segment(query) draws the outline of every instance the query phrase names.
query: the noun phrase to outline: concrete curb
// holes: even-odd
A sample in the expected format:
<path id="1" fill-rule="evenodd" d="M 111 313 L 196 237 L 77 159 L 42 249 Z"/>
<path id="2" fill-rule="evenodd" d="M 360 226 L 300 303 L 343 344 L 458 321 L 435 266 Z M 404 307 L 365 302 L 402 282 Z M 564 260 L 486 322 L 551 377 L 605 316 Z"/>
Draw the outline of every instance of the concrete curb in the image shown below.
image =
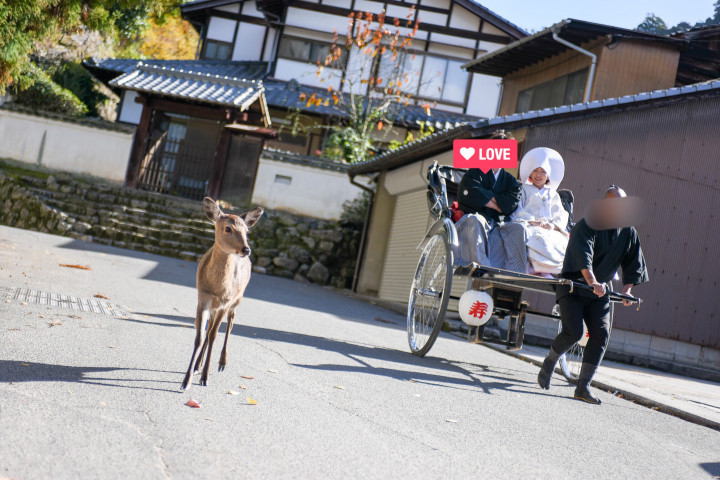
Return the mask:
<path id="1" fill-rule="evenodd" d="M 689 422 L 720 431 L 720 423 L 683 410 L 665 403 L 654 400 L 626 389 L 595 380 L 593 380 L 591 385 L 619 397 L 656 410 L 663 413 L 675 416 Z M 542 366 L 542 362 L 516 351 L 508 351 L 499 345 L 487 344 L 483 345 L 494 350 L 517 358 L 540 367 Z M 561 373 L 558 366 L 556 373 Z"/>

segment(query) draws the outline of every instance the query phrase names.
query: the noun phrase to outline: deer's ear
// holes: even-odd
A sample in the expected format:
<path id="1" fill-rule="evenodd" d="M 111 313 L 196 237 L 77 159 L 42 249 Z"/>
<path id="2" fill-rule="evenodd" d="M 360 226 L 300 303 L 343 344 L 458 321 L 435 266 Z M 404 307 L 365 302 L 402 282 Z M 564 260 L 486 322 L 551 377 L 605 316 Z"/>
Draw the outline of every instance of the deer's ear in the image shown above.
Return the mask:
<path id="1" fill-rule="evenodd" d="M 207 217 L 214 222 L 215 222 L 224 214 L 219 207 L 216 202 L 209 197 L 205 197 L 203 204 L 204 210 Z"/>
<path id="2" fill-rule="evenodd" d="M 265 210 L 261 207 L 256 208 L 240 216 L 242 217 L 248 227 L 248 228 L 252 227 L 262 216 Z"/>

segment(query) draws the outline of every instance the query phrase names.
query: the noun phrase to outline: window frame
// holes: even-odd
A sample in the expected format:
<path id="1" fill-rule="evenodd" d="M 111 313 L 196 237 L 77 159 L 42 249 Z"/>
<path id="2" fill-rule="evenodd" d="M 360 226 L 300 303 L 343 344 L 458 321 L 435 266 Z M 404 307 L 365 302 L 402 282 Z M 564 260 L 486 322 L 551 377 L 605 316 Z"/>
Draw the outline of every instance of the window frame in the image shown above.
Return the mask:
<path id="1" fill-rule="evenodd" d="M 535 85 L 519 91 L 516 100 L 515 109 L 514 113 L 524 113 L 528 111 L 541 110 L 547 108 L 551 108 L 563 105 L 570 105 L 578 102 L 568 99 L 569 93 L 568 86 L 572 84 L 571 80 L 575 77 L 583 76 L 583 80 L 579 83 L 583 86 L 579 101 L 581 101 L 587 87 L 587 81 L 589 69 L 586 67 Z M 554 102 L 548 102 L 548 104 L 537 107 L 533 107 L 533 101 L 536 92 L 546 88 L 552 91 L 553 84 L 557 82 L 564 82 L 563 99 L 562 103 L 555 105 Z M 527 102 L 527 109 L 520 110 L 520 104 Z M 523 99 L 529 96 L 529 101 Z"/>
<path id="2" fill-rule="evenodd" d="M 318 47 L 327 47 L 328 51 L 333 46 L 332 42 L 299 37 L 292 35 L 283 35 L 278 43 L 277 52 L 277 58 L 280 59 L 305 63 L 316 65 L 318 61 L 324 64 L 324 58 L 314 59 L 312 58 L 314 49 Z M 298 41 L 305 42 L 310 44 L 310 54 L 308 59 L 302 59 L 282 54 L 282 46 L 284 41 Z M 340 59 L 333 64 L 327 66 L 329 68 L 333 68 L 337 69 L 344 68 L 347 64 L 349 53 L 348 49 L 343 45 L 337 44 L 336 46 L 341 48 L 342 52 Z"/>
<path id="3" fill-rule="evenodd" d="M 206 60 L 232 61 L 233 50 L 234 44 L 231 42 L 227 42 L 216 40 L 206 38 L 203 43 L 201 59 Z M 228 47 L 228 54 L 227 58 L 220 58 L 216 55 L 212 57 L 207 57 L 207 51 L 208 47 L 211 43 L 217 46 L 216 51 L 217 53 L 217 47 L 224 46 Z"/>
<path id="4" fill-rule="evenodd" d="M 410 92 L 414 99 L 422 101 L 435 102 L 458 107 L 466 108 L 467 101 L 472 81 L 472 74 L 465 71 L 466 77 L 463 99 L 462 101 L 457 101 L 447 100 L 442 97 L 445 92 L 446 81 L 448 76 L 450 62 L 466 63 L 469 60 L 430 52 L 414 50 L 408 50 L 403 53 L 402 63 L 404 67 L 408 55 L 413 55 L 422 57 L 422 63 L 419 74 L 419 79 L 414 92 Z M 442 80 L 442 89 L 438 98 L 434 98 L 426 96 L 419 95 L 422 85 L 422 79 L 424 75 L 426 62 L 424 61 L 428 57 L 439 59 L 444 61 L 446 65 L 444 74 Z M 383 58 L 381 55 L 376 62 L 375 75 L 377 76 Z M 375 86 L 374 90 L 380 91 L 384 88 Z"/>

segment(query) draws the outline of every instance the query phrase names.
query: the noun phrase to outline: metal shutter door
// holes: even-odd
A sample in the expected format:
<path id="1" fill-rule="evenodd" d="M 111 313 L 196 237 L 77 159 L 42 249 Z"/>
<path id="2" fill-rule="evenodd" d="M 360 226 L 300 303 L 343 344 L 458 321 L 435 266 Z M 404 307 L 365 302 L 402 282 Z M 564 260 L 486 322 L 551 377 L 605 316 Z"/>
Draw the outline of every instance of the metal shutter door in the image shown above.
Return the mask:
<path id="1" fill-rule="evenodd" d="M 379 292 L 379 298 L 387 300 L 407 303 L 413 278 L 421 252 L 416 248 L 423 238 L 427 230 L 430 218 L 426 198 L 426 189 L 397 196 L 388 245 Z"/>

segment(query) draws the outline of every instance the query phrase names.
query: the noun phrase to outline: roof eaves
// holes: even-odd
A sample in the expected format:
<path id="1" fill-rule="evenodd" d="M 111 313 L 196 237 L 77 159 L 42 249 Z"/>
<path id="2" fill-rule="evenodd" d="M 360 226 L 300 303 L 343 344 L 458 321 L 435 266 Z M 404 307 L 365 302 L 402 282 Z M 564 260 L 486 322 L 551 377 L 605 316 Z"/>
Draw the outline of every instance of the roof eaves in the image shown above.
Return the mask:
<path id="1" fill-rule="evenodd" d="M 495 129 L 504 127 L 510 129 L 526 127 L 536 123 L 544 123 L 555 120 L 572 119 L 605 111 L 609 112 L 634 106 L 639 107 L 658 102 L 679 100 L 690 95 L 713 91 L 720 95 L 720 79 L 691 85 L 629 95 L 584 103 L 554 107 L 541 110 L 518 113 L 472 123 L 418 140 L 393 151 L 384 154 L 372 160 L 351 165 L 349 175 L 359 175 L 402 166 L 414 160 L 424 158 L 437 152 L 428 150 L 428 146 L 435 144 L 448 147 L 448 141 L 469 136 L 473 138 L 491 133 Z"/>

